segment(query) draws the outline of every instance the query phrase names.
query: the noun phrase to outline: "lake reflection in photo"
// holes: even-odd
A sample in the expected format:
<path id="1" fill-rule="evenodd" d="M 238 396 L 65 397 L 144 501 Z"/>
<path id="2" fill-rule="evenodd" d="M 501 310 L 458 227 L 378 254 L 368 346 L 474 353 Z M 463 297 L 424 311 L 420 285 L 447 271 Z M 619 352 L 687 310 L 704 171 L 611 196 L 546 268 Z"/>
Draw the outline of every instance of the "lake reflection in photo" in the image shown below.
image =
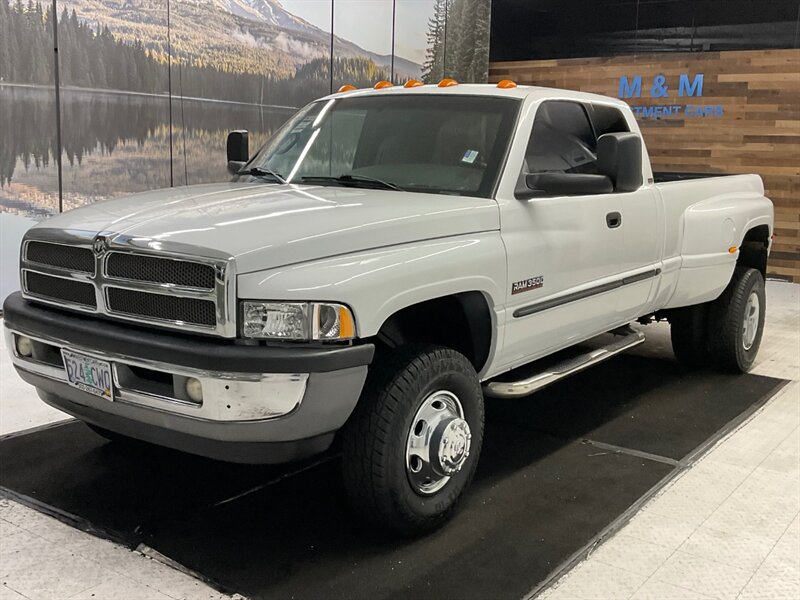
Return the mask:
<path id="1" fill-rule="evenodd" d="M 106 198 L 170 186 L 170 128 L 168 96 L 61 88 L 63 193 L 64 211 Z M 39 219 L 58 212 L 58 188 L 56 159 L 55 95 L 52 87 L 0 85 L 0 210 Z M 229 129 L 247 129 L 250 133 L 250 148 L 253 153 L 294 111 L 246 104 L 172 97 L 172 116 L 173 184 L 178 185 L 225 181 L 231 177 L 226 172 L 225 139 Z"/>

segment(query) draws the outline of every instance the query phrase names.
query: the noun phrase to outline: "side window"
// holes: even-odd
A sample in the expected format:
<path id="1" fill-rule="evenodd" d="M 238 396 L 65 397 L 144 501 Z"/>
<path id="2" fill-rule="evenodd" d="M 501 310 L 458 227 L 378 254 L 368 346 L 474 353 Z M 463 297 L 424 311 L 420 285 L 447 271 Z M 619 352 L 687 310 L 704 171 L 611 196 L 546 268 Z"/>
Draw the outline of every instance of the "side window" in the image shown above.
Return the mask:
<path id="1" fill-rule="evenodd" d="M 528 173 L 560 172 L 565 173 L 597 173 L 596 156 L 596 139 L 585 108 L 579 103 L 568 101 L 545 101 L 537 111 L 526 153 L 526 169 Z"/>
<path id="2" fill-rule="evenodd" d="M 597 137 L 610 133 L 618 133 L 629 132 L 630 130 L 622 112 L 618 109 L 613 107 L 600 105 L 592 105 L 592 119 Z"/>

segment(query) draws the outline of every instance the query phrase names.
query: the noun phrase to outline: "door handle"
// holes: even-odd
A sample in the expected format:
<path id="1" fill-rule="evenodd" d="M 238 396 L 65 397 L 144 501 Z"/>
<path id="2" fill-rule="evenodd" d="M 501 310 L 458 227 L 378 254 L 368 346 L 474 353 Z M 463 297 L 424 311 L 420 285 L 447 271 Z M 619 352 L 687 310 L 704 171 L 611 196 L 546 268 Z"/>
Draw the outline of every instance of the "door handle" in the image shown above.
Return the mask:
<path id="1" fill-rule="evenodd" d="M 617 212 L 611 212 L 606 215 L 606 223 L 608 228 L 612 229 L 620 227 L 622 223 L 622 218 L 621 213 Z"/>

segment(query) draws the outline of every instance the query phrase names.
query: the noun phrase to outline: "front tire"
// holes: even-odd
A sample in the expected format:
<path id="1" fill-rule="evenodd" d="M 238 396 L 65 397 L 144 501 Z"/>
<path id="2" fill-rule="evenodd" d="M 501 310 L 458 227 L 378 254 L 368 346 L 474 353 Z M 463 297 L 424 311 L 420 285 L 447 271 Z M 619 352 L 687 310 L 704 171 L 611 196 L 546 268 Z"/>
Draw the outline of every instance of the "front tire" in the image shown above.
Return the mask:
<path id="1" fill-rule="evenodd" d="M 764 280 L 760 272 L 753 268 L 737 267 L 729 284 L 723 293 L 714 303 L 711 310 L 710 321 L 712 334 L 709 341 L 713 356 L 719 367 L 726 371 L 747 372 L 752 368 L 759 349 L 763 333 L 766 308 L 766 301 Z"/>
<path id="2" fill-rule="evenodd" d="M 378 357 L 372 367 L 359 403 L 342 433 L 343 477 L 348 498 L 355 511 L 374 524 L 405 535 L 417 535 L 434 530 L 453 515 L 461 497 L 474 475 L 483 440 L 484 412 L 482 389 L 473 366 L 463 355 L 451 349 L 432 345 L 415 345 L 402 348 Z"/>

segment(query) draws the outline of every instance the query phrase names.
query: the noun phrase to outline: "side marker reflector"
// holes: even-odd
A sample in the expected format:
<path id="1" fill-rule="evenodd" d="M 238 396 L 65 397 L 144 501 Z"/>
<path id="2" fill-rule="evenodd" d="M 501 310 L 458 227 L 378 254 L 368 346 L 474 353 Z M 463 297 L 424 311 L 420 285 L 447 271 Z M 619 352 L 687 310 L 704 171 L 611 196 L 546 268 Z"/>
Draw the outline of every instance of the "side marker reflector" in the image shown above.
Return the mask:
<path id="1" fill-rule="evenodd" d="M 737 247 L 733 246 L 728 249 L 728 252 L 732 254 L 737 252 Z"/>

